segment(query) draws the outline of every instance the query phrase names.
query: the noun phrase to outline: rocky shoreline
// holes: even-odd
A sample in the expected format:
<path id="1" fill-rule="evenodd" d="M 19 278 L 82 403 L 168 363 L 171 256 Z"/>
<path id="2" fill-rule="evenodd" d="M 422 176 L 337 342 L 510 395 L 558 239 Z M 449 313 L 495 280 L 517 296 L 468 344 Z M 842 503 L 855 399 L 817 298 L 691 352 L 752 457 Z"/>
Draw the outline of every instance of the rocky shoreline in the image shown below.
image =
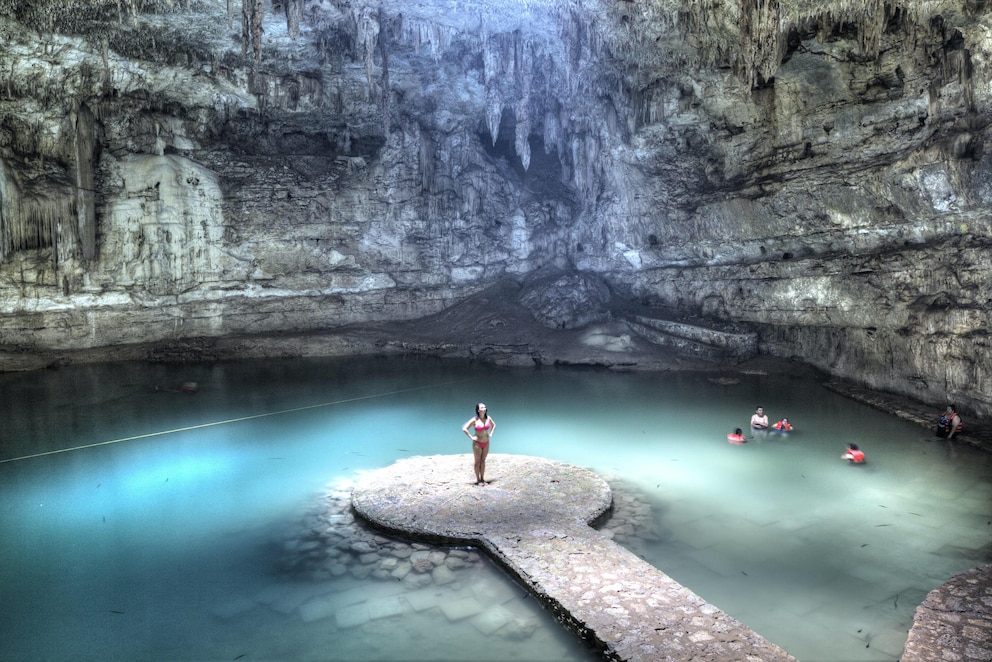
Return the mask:
<path id="1" fill-rule="evenodd" d="M 407 321 L 357 325 L 306 332 L 189 338 L 169 342 L 130 344 L 61 351 L 42 351 L 27 347 L 0 346 L 0 372 L 33 370 L 76 363 L 135 361 L 182 363 L 250 358 L 284 358 L 349 356 L 410 355 L 465 359 L 506 366 L 567 365 L 626 371 L 693 371 L 707 374 L 712 380 L 732 380 L 743 374 L 789 374 L 810 378 L 841 394 L 931 429 L 947 402 L 921 402 L 908 396 L 878 391 L 828 375 L 808 364 L 764 354 L 750 357 L 747 353 L 713 355 L 708 346 L 696 348 L 653 342 L 637 332 L 631 322 L 646 315 L 656 319 L 672 311 L 649 308 L 616 298 L 599 302 L 560 290 L 547 297 L 545 316 L 557 311 L 562 325 L 555 329 L 538 322 L 540 315 L 520 303 L 521 284 L 506 279 L 431 316 Z M 960 440 L 992 451 L 992 425 L 962 410 L 966 429 Z M 744 334 L 748 327 L 692 318 L 682 321 L 703 332 Z M 571 308 L 595 307 L 600 311 L 593 322 L 563 317 L 555 302 L 562 298 L 570 300 Z"/>
<path id="2" fill-rule="evenodd" d="M 473 308 L 456 314 L 403 323 L 357 327 L 307 333 L 190 339 L 169 343 L 128 345 L 59 352 L 37 352 L 28 348 L 0 349 L 0 372 L 28 371 L 73 364 L 127 361 L 183 363 L 250 358 L 285 358 L 349 356 L 413 355 L 474 360 L 504 366 L 568 365 L 626 371 L 691 371 L 705 373 L 713 380 L 730 383 L 740 374 L 792 374 L 808 377 L 841 394 L 932 430 L 945 403 L 924 403 L 905 396 L 870 389 L 850 382 L 838 380 L 800 362 L 764 355 L 741 361 L 718 361 L 691 356 L 657 346 L 633 335 L 624 323 L 616 321 L 598 323 L 579 330 L 553 330 L 543 328 L 518 313 L 497 310 L 486 315 Z M 966 429 L 959 440 L 992 452 L 992 424 L 964 413 Z M 516 325 L 511 339 L 491 330 Z M 468 326 L 452 321 L 457 318 L 473 320 Z"/>

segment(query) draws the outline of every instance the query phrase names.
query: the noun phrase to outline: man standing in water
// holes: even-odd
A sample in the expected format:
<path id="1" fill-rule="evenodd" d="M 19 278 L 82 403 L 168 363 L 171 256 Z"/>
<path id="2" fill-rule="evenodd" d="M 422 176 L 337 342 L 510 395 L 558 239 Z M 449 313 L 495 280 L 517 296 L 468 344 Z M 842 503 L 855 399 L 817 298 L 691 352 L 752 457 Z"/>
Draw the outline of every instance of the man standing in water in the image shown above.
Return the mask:
<path id="1" fill-rule="evenodd" d="M 759 406 L 756 409 L 755 413 L 751 418 L 750 424 L 753 429 L 767 429 L 769 426 L 769 421 L 768 417 L 764 412 L 763 407 Z"/>
<path id="2" fill-rule="evenodd" d="M 476 415 L 463 425 L 463 432 L 471 439 L 474 457 L 474 467 L 477 485 L 486 485 L 484 477 L 486 460 L 489 450 L 489 443 L 495 429 L 495 421 L 488 415 L 487 406 L 483 403 L 478 403 L 476 407 Z M 474 437 L 470 429 L 474 430 Z"/>

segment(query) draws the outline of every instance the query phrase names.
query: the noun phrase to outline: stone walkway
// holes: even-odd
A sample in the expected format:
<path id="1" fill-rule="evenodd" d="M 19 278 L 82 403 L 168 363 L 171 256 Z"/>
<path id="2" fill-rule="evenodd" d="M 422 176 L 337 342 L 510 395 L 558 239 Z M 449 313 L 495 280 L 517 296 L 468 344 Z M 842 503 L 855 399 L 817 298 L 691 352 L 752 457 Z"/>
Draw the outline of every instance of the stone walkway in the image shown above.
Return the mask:
<path id="1" fill-rule="evenodd" d="M 488 486 L 472 483 L 472 455 L 448 455 L 409 458 L 361 477 L 351 497 L 357 513 L 379 527 L 434 542 L 472 544 L 485 549 L 545 603 L 558 620 L 610 660 L 778 661 L 793 657 L 589 526 L 610 511 L 613 496 L 606 482 L 588 470 L 535 457 L 494 454 L 487 461 Z"/>

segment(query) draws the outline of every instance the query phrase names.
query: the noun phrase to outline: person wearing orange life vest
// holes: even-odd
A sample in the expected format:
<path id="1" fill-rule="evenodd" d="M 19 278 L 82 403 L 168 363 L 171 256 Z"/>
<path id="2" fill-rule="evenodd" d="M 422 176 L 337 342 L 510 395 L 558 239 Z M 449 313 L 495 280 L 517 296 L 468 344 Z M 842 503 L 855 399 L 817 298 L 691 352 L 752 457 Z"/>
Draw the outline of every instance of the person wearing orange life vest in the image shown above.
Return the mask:
<path id="1" fill-rule="evenodd" d="M 948 404 L 946 409 L 940 420 L 943 424 L 943 434 L 939 423 L 938 427 L 938 435 L 950 439 L 962 432 L 963 428 L 963 422 L 957 412 L 955 404 Z"/>
<path id="2" fill-rule="evenodd" d="M 728 441 L 735 444 L 741 444 L 746 443 L 746 439 L 742 433 L 742 431 L 740 428 L 736 428 L 734 432 L 727 435 Z"/>
<path id="3" fill-rule="evenodd" d="M 853 464 L 858 464 L 865 463 L 866 459 L 864 452 L 860 450 L 856 443 L 848 443 L 846 452 L 841 457 L 842 459 L 846 459 Z"/>
<path id="4" fill-rule="evenodd" d="M 788 432 L 793 430 L 793 426 L 789 422 L 788 418 L 784 418 L 773 425 L 773 430 L 780 432 Z"/>

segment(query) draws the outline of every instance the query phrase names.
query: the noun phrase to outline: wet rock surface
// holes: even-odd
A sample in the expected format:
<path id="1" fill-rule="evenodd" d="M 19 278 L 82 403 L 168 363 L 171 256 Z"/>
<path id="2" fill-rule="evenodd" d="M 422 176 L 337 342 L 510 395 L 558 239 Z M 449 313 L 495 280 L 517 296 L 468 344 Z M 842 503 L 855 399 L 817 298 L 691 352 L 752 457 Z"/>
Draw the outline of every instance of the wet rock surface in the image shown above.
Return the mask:
<path id="1" fill-rule="evenodd" d="M 282 552 L 276 564 L 277 573 L 284 578 L 300 581 L 319 582 L 347 575 L 356 579 L 377 579 L 387 581 L 398 581 L 411 588 L 420 588 L 435 583 L 442 585 L 452 582 L 455 572 L 479 564 L 478 552 L 467 549 L 441 548 L 417 542 L 407 542 L 372 530 L 353 515 L 349 490 L 342 490 L 323 498 L 304 519 L 301 532 L 286 538 L 281 544 Z"/>
<path id="2" fill-rule="evenodd" d="M 992 660 L 992 563 L 958 575 L 928 594 L 923 603 L 916 609 L 913 627 L 909 634 L 901 662 L 933 662 L 937 661 L 972 662 Z"/>
<path id="3" fill-rule="evenodd" d="M 232 618 L 260 604 L 308 623 L 321 621 L 336 629 L 360 631 L 365 626 L 381 619 L 416 614 L 427 622 L 452 623 L 467 621 L 483 635 L 517 641 L 532 637 L 541 625 L 529 610 L 519 608 L 520 590 L 492 580 L 480 580 L 477 571 L 484 562 L 478 549 L 471 547 L 432 544 L 389 535 L 354 516 L 351 497 L 354 482 L 340 481 L 332 485 L 302 517 L 300 521 L 272 542 L 274 557 L 273 576 L 279 581 L 260 593 L 221 604 L 214 609 L 215 618 Z"/>
<path id="4" fill-rule="evenodd" d="M 669 578 L 588 524 L 604 516 L 613 501 L 608 483 L 587 470 L 535 457 L 491 454 L 486 467 L 493 479 L 488 485 L 474 485 L 470 472 L 472 457 L 467 455 L 419 457 L 406 459 L 361 477 L 351 497 L 357 513 L 379 526 L 432 540 L 479 544 L 546 603 L 560 621 L 612 660 L 750 659 L 793 660 L 791 656 Z"/>

